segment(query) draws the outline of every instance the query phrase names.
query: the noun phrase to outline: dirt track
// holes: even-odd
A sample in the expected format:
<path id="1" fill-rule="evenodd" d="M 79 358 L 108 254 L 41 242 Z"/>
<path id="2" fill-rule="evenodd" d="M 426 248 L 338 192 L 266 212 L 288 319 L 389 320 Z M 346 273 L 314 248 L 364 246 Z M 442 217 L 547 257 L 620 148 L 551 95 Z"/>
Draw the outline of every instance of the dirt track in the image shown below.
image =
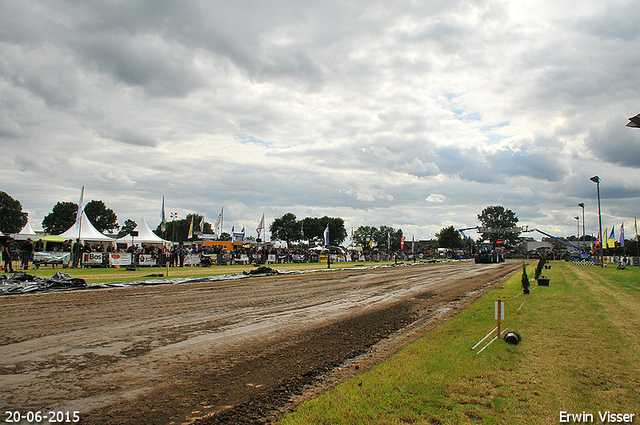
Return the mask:
<path id="1" fill-rule="evenodd" d="M 434 326 L 433 317 L 448 318 L 500 279 L 520 268 L 516 262 L 493 265 L 457 262 L 386 268 L 345 270 L 206 283 L 152 286 L 6 297 L 0 298 L 0 390 L 3 411 L 80 411 L 81 423 L 94 424 L 266 423 L 272 422 L 304 400 L 382 360 Z"/>

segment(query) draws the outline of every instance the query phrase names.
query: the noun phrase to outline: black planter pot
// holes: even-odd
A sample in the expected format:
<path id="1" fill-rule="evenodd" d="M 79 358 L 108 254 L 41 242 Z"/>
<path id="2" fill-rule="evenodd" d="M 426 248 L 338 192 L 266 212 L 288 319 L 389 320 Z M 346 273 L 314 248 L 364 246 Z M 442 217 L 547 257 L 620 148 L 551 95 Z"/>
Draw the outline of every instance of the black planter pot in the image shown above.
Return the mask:
<path id="1" fill-rule="evenodd" d="M 550 280 L 547 278 L 539 278 L 537 282 L 538 282 L 538 286 L 549 286 L 549 284 Z"/>
<path id="2" fill-rule="evenodd" d="M 529 294 L 530 292 L 530 290 L 528 289 L 523 289 L 523 294 Z"/>

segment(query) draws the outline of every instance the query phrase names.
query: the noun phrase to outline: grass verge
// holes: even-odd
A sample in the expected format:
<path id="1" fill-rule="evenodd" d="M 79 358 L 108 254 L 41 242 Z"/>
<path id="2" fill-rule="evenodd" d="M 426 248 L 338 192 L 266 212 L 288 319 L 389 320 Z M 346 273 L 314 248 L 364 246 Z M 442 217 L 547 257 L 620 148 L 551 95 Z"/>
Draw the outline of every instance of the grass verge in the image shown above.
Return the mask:
<path id="1" fill-rule="evenodd" d="M 550 262 L 552 268 L 544 273 L 551 281 L 550 287 L 537 287 L 533 281 L 531 295 L 521 295 L 521 274 L 517 273 L 460 314 L 382 364 L 303 405 L 294 413 L 282 419 L 280 424 L 446 424 L 471 423 L 494 424 L 555 424 L 561 422 L 560 412 L 593 414 L 593 423 L 601 423 L 599 412 L 634 414 L 633 423 L 640 422 L 640 367 L 640 271 L 638 267 L 619 270 L 589 266 L 576 266 L 563 262 Z M 502 326 L 521 334 L 522 342 L 515 347 L 498 340 L 479 354 L 470 349 L 494 327 L 494 302 L 499 299 L 505 301 L 505 319 Z M 526 268 L 529 276 L 533 276 L 535 263 Z"/>
<path id="2" fill-rule="evenodd" d="M 50 277 L 59 271 L 70 274 L 72 278 L 83 278 L 89 283 L 107 283 L 157 279 L 164 279 L 211 276 L 241 273 L 257 268 L 253 265 L 225 265 L 223 266 L 199 267 L 171 267 L 167 276 L 167 267 L 141 267 L 135 271 L 130 271 L 125 268 L 82 268 L 76 269 L 47 266 L 42 266 L 37 270 L 32 267 L 23 271 L 28 274 L 43 277 Z M 327 263 L 290 263 L 288 264 L 268 264 L 269 267 L 279 270 L 314 270 L 327 269 Z M 370 261 L 368 262 L 347 262 L 331 263 L 330 268 L 336 269 L 391 264 L 394 261 L 382 261 L 378 262 Z M 14 267 L 17 273 L 23 269 Z"/>

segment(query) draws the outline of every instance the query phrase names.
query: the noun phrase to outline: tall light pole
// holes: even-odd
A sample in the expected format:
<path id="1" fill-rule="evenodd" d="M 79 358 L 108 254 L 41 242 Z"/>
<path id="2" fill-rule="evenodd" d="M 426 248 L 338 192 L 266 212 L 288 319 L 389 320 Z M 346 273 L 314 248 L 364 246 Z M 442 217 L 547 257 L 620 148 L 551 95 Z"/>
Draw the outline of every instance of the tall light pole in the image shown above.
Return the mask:
<path id="1" fill-rule="evenodd" d="M 579 241 L 580 237 L 580 230 L 579 232 L 580 226 L 580 217 L 578 216 L 573 217 L 577 220 L 577 238 Z"/>
<path id="2" fill-rule="evenodd" d="M 601 267 L 604 267 L 603 262 L 603 244 L 602 233 L 601 216 L 601 212 L 600 193 L 599 188 L 601 180 L 598 176 L 594 176 L 589 179 L 597 184 L 597 196 L 598 206 L 599 228 L 599 236 L 598 238 L 600 242 L 600 248 L 599 252 L 600 262 Z"/>
<path id="3" fill-rule="evenodd" d="M 176 219 L 178 215 L 179 214 L 175 212 L 171 212 L 170 215 L 170 216 L 172 220 L 172 246 L 175 239 L 175 219 Z"/>
<path id="4" fill-rule="evenodd" d="M 577 205 L 582 208 L 582 214 L 583 232 L 582 236 L 583 242 L 583 248 L 584 250 L 585 242 L 585 225 L 584 208 L 585 204 L 581 202 Z"/>

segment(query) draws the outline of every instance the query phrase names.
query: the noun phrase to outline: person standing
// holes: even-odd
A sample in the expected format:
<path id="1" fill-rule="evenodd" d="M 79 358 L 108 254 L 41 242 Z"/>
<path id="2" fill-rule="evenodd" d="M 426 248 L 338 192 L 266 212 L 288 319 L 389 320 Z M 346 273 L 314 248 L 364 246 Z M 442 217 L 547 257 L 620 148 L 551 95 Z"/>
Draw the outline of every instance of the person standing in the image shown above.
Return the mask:
<path id="1" fill-rule="evenodd" d="M 80 262 L 80 258 L 82 250 L 82 247 L 80 239 L 78 238 L 72 247 L 72 258 L 73 256 L 72 264 L 72 268 L 77 268 Z"/>
<path id="2" fill-rule="evenodd" d="M 15 272 L 12 266 L 12 258 L 13 238 L 9 237 L 5 239 L 2 245 L 2 258 L 4 262 L 4 272 L 6 273 L 10 272 L 11 273 L 15 273 Z"/>
<path id="3" fill-rule="evenodd" d="M 33 262 L 34 258 L 34 249 L 31 238 L 27 238 L 27 240 L 23 243 L 21 251 L 22 261 L 22 269 L 27 270 L 29 266 L 29 261 Z"/>
<path id="4" fill-rule="evenodd" d="M 179 267 L 184 267 L 184 261 L 185 257 L 187 254 L 187 252 L 183 245 L 179 245 L 178 251 L 177 251 L 179 258 Z"/>

